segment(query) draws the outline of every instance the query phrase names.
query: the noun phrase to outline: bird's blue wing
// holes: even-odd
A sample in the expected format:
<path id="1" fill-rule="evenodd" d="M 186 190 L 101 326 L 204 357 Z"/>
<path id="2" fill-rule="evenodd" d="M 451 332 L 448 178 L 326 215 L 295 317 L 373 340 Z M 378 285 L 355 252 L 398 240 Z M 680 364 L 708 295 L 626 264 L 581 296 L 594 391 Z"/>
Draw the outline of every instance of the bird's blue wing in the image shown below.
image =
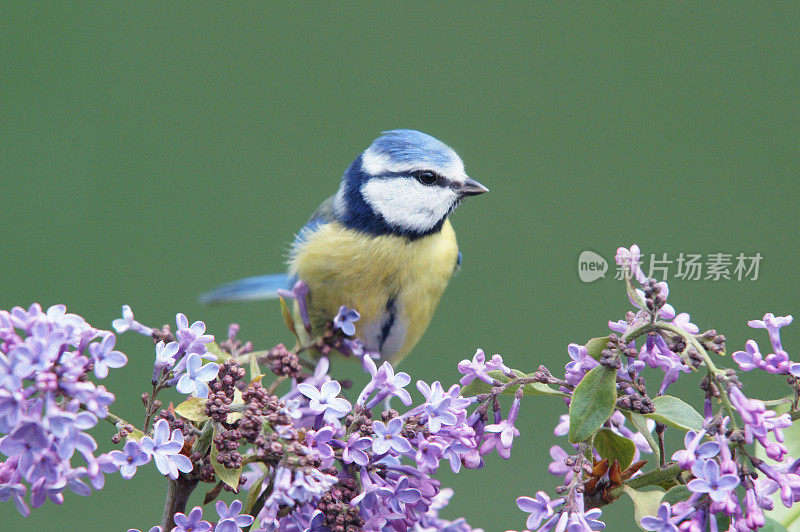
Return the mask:
<path id="1" fill-rule="evenodd" d="M 199 296 L 200 303 L 209 304 L 236 301 L 245 301 L 267 299 L 273 299 L 278 297 L 278 289 L 290 290 L 297 280 L 286 273 L 281 274 L 271 274 L 249 277 L 221 285 Z M 302 241 L 303 235 L 318 226 L 334 220 L 334 211 L 333 207 L 334 197 L 331 197 L 320 205 L 307 223 L 298 234 L 295 240 L 295 246 Z"/>
<path id="2" fill-rule="evenodd" d="M 270 299 L 278 297 L 278 289 L 292 289 L 292 280 L 287 273 L 281 274 L 272 274 L 249 277 L 221 285 L 201 295 L 199 299 L 201 303 L 208 304 L 233 301 L 241 301 L 265 299 Z"/>
<path id="3" fill-rule="evenodd" d="M 304 235 L 323 224 L 329 223 L 335 220 L 335 215 L 334 206 L 335 196 L 331 196 L 320 205 L 314 212 L 306 224 L 298 233 L 295 239 L 293 246 L 296 246 L 303 242 Z"/>

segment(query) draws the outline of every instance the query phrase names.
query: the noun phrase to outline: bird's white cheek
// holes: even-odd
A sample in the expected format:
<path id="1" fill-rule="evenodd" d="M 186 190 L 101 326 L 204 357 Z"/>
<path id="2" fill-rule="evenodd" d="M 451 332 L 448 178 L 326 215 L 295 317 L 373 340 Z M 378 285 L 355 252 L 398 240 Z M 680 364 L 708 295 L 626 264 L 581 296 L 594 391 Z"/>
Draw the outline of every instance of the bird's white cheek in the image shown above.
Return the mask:
<path id="1" fill-rule="evenodd" d="M 375 178 L 367 182 L 362 188 L 362 194 L 366 202 L 391 225 L 408 230 L 423 232 L 431 229 L 446 216 L 457 199 L 457 194 L 451 189 L 435 186 L 424 186 L 412 178 L 403 178 L 385 179 Z"/>

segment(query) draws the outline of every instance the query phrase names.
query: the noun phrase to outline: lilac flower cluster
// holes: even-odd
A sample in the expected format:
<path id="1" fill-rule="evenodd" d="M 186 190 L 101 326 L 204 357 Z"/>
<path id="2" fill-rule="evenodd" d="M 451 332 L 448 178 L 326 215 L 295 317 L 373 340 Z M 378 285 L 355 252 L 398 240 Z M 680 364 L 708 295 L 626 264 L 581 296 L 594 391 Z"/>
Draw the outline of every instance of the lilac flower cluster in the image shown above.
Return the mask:
<path id="1" fill-rule="evenodd" d="M 574 497 L 574 504 L 569 510 L 564 497 L 551 501 L 549 497 L 545 492 L 539 491 L 534 498 L 525 496 L 517 498 L 517 504 L 520 510 L 529 514 L 526 523 L 526 527 L 531 530 L 535 529 L 544 532 L 551 531 L 562 532 L 560 531 L 577 532 L 605 529 L 605 524 L 599 518 L 602 510 L 595 508 L 586 511 L 582 496 Z M 555 510 L 562 507 L 559 511 Z"/>
<path id="2" fill-rule="evenodd" d="M 750 371 L 754 369 L 760 369 L 773 374 L 791 375 L 795 377 L 800 377 L 800 363 L 792 362 L 782 346 L 780 336 L 780 328 L 790 324 L 794 318 L 790 315 L 783 317 L 777 317 L 770 313 L 766 313 L 762 320 L 752 320 L 747 323 L 751 328 L 766 329 L 774 352 L 765 356 L 760 353 L 758 344 L 752 339 L 746 342 L 744 351 L 738 351 L 733 353 L 732 357 L 738 364 L 742 371 Z"/>
<path id="3" fill-rule="evenodd" d="M 55 305 L 44 311 L 37 303 L 26 309 L 15 307 L 9 311 L 0 310 L 0 450 L 7 460 L 0 462 L 0 500 L 12 500 L 21 514 L 28 515 L 30 510 L 24 498 L 30 488 L 30 506 L 39 507 L 48 499 L 57 504 L 63 503 L 66 488 L 83 496 L 104 486 L 104 474 L 114 472 L 118 468 L 109 454 L 96 454 L 97 442 L 86 432 L 108 415 L 108 408 L 115 396 L 89 379 L 91 373 L 97 379 L 104 379 L 112 368 L 120 368 L 128 362 L 126 356 L 115 349 L 115 336 L 110 332 L 96 329 L 76 314 L 67 313 L 65 305 Z M 82 466 L 75 463 L 78 458 L 82 459 Z"/>
<path id="4" fill-rule="evenodd" d="M 763 401 L 745 396 L 738 381 L 729 374 L 721 374 L 717 379 L 717 390 L 707 388 L 706 415 L 702 430 L 686 432 L 685 447 L 674 454 L 673 458 L 682 469 L 690 470 L 693 478 L 686 484 L 692 495 L 688 499 L 671 505 L 664 502 L 659 509 L 658 516 L 645 518 L 641 523 L 646 530 L 701 530 L 708 526 L 716 526 L 715 516 L 725 515 L 730 517 L 730 530 L 743 531 L 758 529 L 766 525 L 765 512 L 773 509 L 774 503 L 770 495 L 779 490 L 781 502 L 788 508 L 800 500 L 800 461 L 790 456 L 784 444 L 783 430 L 793 424 L 789 413 L 780 415 L 766 407 Z M 763 320 L 749 321 L 751 327 L 768 329 L 775 353 L 762 358 L 754 341 L 748 340 L 746 351 L 736 352 L 733 357 L 743 371 L 749 371 L 758 368 L 773 374 L 791 374 L 793 364 L 782 347 L 778 330 L 791 322 L 791 317 L 775 317 L 768 313 Z M 718 397 L 728 397 L 721 403 L 730 405 L 713 414 L 714 391 Z M 757 456 L 758 452 L 743 445 L 757 444 L 772 463 L 768 463 Z M 736 488 L 742 486 L 744 496 L 741 500 Z"/>
<path id="5" fill-rule="evenodd" d="M 129 439 L 123 450 L 113 452 L 113 461 L 129 479 L 138 467 L 153 459 L 161 472 L 173 479 L 198 479 L 215 482 L 217 467 L 242 471 L 242 464 L 249 463 L 249 471 L 243 471 L 239 488 L 248 490 L 248 500 L 259 502 L 248 510 L 258 530 L 433 530 L 446 529 L 456 532 L 473 530 L 463 519 L 448 521 L 437 516 L 451 495 L 432 476 L 446 459 L 453 471 L 482 466 L 482 456 L 495 449 L 507 459 L 517 430 L 514 425 L 521 398 L 515 400 L 505 420 L 496 406 L 493 423 L 489 423 L 485 404 L 471 413 L 467 410 L 478 399 L 461 397 L 459 384 L 447 389 L 439 382 L 416 381 L 424 400 L 415 406 L 407 387 L 412 382 L 408 373 L 397 373 L 387 361 L 378 366 L 352 334 L 360 314 L 342 306 L 324 341 L 360 356 L 362 366 L 371 378 L 352 403 L 342 395 L 342 385 L 330 377 L 328 357 L 320 357 L 312 374 L 297 370 L 296 356 L 282 346 L 266 353 L 271 369 L 281 378 L 292 377 L 290 390 L 282 396 L 271 395 L 258 380 L 247 381 L 235 360 L 251 356 L 233 348 L 235 337 L 218 347 L 207 339 L 200 321 L 190 327 L 184 316 L 178 315 L 178 331 L 173 339 L 168 328 L 159 331 L 136 322 L 130 309 L 124 308 L 121 326 L 156 338 L 154 391 L 176 382 L 179 393 L 187 390 L 181 379 L 192 380 L 194 399 L 208 400 L 200 409 L 213 419 L 189 424 L 190 432 L 200 433 L 209 422 L 214 424 L 213 448 L 217 449 L 215 472 L 209 478 L 202 473 L 210 457 L 203 454 L 198 439 L 192 439 L 191 460 L 185 455 L 183 433 L 165 419 L 157 421 L 153 434 L 138 442 Z M 489 379 L 487 371 L 507 369 L 498 354 L 486 365 L 480 350 L 472 362 L 462 361 L 463 380 Z M 186 516 L 175 514 L 174 530 L 212 530 L 196 508 Z M 212 362 L 193 369 L 192 357 L 207 355 L 208 345 L 227 357 L 221 366 Z M 393 399 L 408 407 L 403 413 L 388 407 Z M 292 292 L 302 307 L 303 286 Z M 200 373 L 213 365 L 214 373 Z M 208 387 L 203 394 L 198 381 Z M 285 372 L 284 363 L 295 369 Z M 174 412 L 184 412 L 182 404 Z"/>
<path id="6" fill-rule="evenodd" d="M 172 528 L 170 532 L 241 532 L 243 528 L 248 527 L 253 523 L 254 519 L 251 515 L 241 514 L 243 507 L 242 501 L 235 500 L 228 506 L 224 501 L 218 500 L 215 505 L 219 520 L 214 524 L 203 519 L 203 509 L 197 505 L 187 514 L 180 512 L 175 515 L 176 526 Z M 154 526 L 147 532 L 162 532 L 163 528 L 159 526 Z M 141 532 L 136 529 L 129 529 L 128 532 Z"/>
<path id="7" fill-rule="evenodd" d="M 758 529 L 766 524 L 764 512 L 773 509 L 773 501 L 769 496 L 781 486 L 785 496 L 784 502 L 788 507 L 798 500 L 800 485 L 800 477 L 796 473 L 796 466 L 784 469 L 768 466 L 739 445 L 740 437 L 737 429 L 731 430 L 732 418 L 715 416 L 706 418 L 703 429 L 699 432 L 688 431 L 685 438 L 685 448 L 674 453 L 673 458 L 681 468 L 692 472 L 687 487 L 691 494 L 689 498 L 673 504 L 662 503 L 657 516 L 644 518 L 641 523 L 645 530 L 670 530 L 695 531 L 717 526 L 717 516 L 726 515 L 730 520 L 730 530 L 741 532 Z M 744 497 L 741 501 L 737 490 L 740 486 L 744 488 Z M 765 474 L 758 475 L 756 469 Z"/>
<path id="8" fill-rule="evenodd" d="M 173 479 L 178 478 L 179 472 L 187 473 L 192 471 L 193 465 L 189 458 L 181 453 L 184 446 L 184 437 L 180 429 L 175 429 L 170 433 L 169 424 L 164 418 L 155 423 L 152 436 L 144 436 L 140 441 L 129 439 L 122 450 L 114 450 L 108 453 L 110 460 L 119 471 L 123 478 L 129 479 L 134 476 L 137 468 L 154 460 L 157 468 L 163 475 Z"/>
<path id="9" fill-rule="evenodd" d="M 678 467 L 691 473 L 686 485 L 691 495 L 683 501 L 660 504 L 657 515 L 643 518 L 640 524 L 645 530 L 674 531 L 717 530 L 719 516 L 728 516 L 729 530 L 742 532 L 762 528 L 766 523 L 765 511 L 773 509 L 772 493 L 780 489 L 781 500 L 787 508 L 800 500 L 800 462 L 789 456 L 782 431 L 793 423 L 789 414 L 779 415 L 760 400 L 747 397 L 733 371 L 718 370 L 707 354 L 722 352 L 725 339 L 712 330 L 699 335 L 699 329 L 689 321 L 688 315 L 677 315 L 661 329 L 678 335 L 650 334 L 638 357 L 650 367 L 659 367 L 666 373 L 659 394 L 682 373 L 702 364 L 707 367 L 708 377 L 700 384 L 706 395 L 704 421 L 700 430 L 689 430 L 685 435 L 684 448 L 671 455 Z M 759 369 L 774 374 L 790 375 L 790 384 L 800 373 L 800 365 L 791 361 L 780 340 L 779 329 L 791 323 L 792 316 L 781 317 L 766 313 L 763 319 L 747 322 L 751 327 L 767 329 L 774 353 L 762 356 L 755 341 L 749 339 L 744 350 L 735 352 L 733 358 L 744 372 Z M 627 327 L 616 324 L 612 328 L 626 335 L 646 323 L 647 315 L 638 314 L 626 319 Z M 640 297 L 630 298 L 636 306 L 650 310 L 652 324 L 658 317 L 658 302 L 646 294 L 636 294 L 644 295 L 645 305 L 636 305 Z M 631 248 L 627 254 L 623 251 L 617 255 L 635 259 L 637 249 Z M 631 260 L 631 278 L 641 278 L 636 271 L 635 260 Z M 757 457 L 759 450 L 751 448 L 755 443 L 772 464 Z M 798 391 L 795 386 L 795 406 Z M 663 319 L 670 320 L 671 312 Z"/>
<path id="10" fill-rule="evenodd" d="M 119 334 L 129 330 L 158 340 L 155 347 L 156 353 L 152 381 L 154 385 L 167 376 L 165 384 L 169 386 L 176 386 L 178 392 L 204 398 L 208 396 L 209 388 L 207 383 L 215 378 L 219 370 L 219 365 L 215 363 L 217 357 L 208 351 L 207 345 L 214 342 L 214 335 L 206 334 L 204 321 L 196 321 L 190 324 L 188 319 L 182 312 L 176 315 L 176 330 L 174 337 L 167 326 L 161 332 L 144 325 L 135 320 L 132 310 L 128 305 L 123 305 L 122 310 L 123 317 L 113 321 L 112 325 Z M 203 365 L 203 359 L 213 361 Z"/>
<path id="11" fill-rule="evenodd" d="M 532 374 L 509 368 L 499 354 L 488 359 L 482 350 L 458 364 L 460 383 L 447 387 L 438 381 L 414 383 L 423 398 L 415 402 L 408 388 L 413 378 L 384 361 L 380 366 L 355 335 L 360 313 L 343 305 L 319 338 L 308 338 L 307 287 L 302 281 L 281 296 L 296 300 L 299 324 L 294 324 L 282 304 L 287 325 L 301 343 L 291 350 L 280 344 L 265 352 L 237 340 L 238 326 L 232 324 L 226 340 L 217 345 L 203 324 L 178 313 L 174 335 L 168 326 L 157 329 L 138 323 L 127 305 L 113 325 L 118 333 L 128 330 L 150 337 L 155 346 L 151 393 L 142 394 L 146 417 L 141 431 L 107 411 L 115 397 L 93 381 L 126 364 L 111 332 L 98 330 L 60 305 L 44 311 L 37 305 L 0 312 L 0 454 L 0 501 L 12 501 L 24 516 L 48 499 L 61 505 L 66 488 L 83 495 L 103 486 L 104 474 L 118 472 L 126 480 L 151 461 L 168 480 L 170 496 L 164 521 L 149 532 L 237 531 L 331 532 L 472 531 L 465 519 L 447 520 L 439 515 L 453 494 L 434 477 L 445 460 L 453 472 L 481 468 L 489 452 L 507 459 L 521 431 L 516 421 L 525 395 L 555 396 L 569 406 L 553 433 L 569 438 L 570 446 L 551 446 L 549 471 L 562 480 L 553 498 L 543 491 L 516 499 L 529 531 L 582 532 L 605 529 L 600 508 L 626 493 L 636 505 L 641 529 L 664 532 L 719 530 L 741 532 L 763 528 L 777 499 L 788 508 L 800 501 L 800 461 L 789 455 L 784 432 L 800 414 L 800 363 L 792 362 L 781 344 L 780 329 L 793 320 L 768 314 L 748 325 L 768 331 L 773 353 L 763 356 L 754 340 L 732 355 L 742 371 L 760 370 L 786 376 L 792 395 L 768 403 L 747 395 L 734 370 L 718 369 L 712 356 L 725 353 L 725 337 L 712 330 L 701 332 L 687 313 L 679 313 L 667 302 L 668 284 L 646 278 L 639 264 L 641 251 L 635 246 L 616 250 L 632 309 L 620 320 L 608 322 L 611 333 L 583 344 L 570 343 L 562 377 L 541 366 Z M 360 391 L 330 377 L 328 355 L 336 352 L 357 357 L 370 380 Z M 186 510 L 185 502 L 200 481 L 214 486 L 205 496 L 210 503 L 224 490 L 247 495 L 229 504 L 216 501 L 217 518 L 205 520 L 201 506 Z M 665 394 L 677 380 L 702 368 L 703 415 L 686 402 Z M 87 432 L 102 418 L 112 419 L 119 432 L 111 440 L 123 448 L 97 455 L 97 444 Z M 667 462 L 665 432 L 685 431 L 684 444 Z M 191 397 L 162 411 L 158 394 L 170 388 Z M 673 489 L 663 495 L 636 491 L 649 485 Z M 767 406 L 787 404 L 791 412 L 780 414 Z M 314 362 L 302 360 L 301 352 L 317 351 Z M 275 379 L 269 383 L 259 364 L 267 366 Z M 513 395 L 506 414 L 500 399 Z M 648 390 L 647 381 L 654 373 L 657 384 Z"/>
<path id="12" fill-rule="evenodd" d="M 666 301 L 670 291 L 666 283 L 646 278 L 639 264 L 641 253 L 638 246 L 618 248 L 616 259 L 625 272 L 629 300 L 634 308 L 620 321 L 608 321 L 612 334 L 585 345 L 570 344 L 567 349 L 569 360 L 564 369 L 564 378 L 557 378 L 541 365 L 536 375 L 538 382 L 557 386 L 571 406 L 576 391 L 587 376 L 605 367 L 615 378 L 616 400 L 605 423 L 600 426 L 611 437 L 632 442 L 632 454 L 625 457 L 623 465 L 618 462 L 623 456 L 589 445 L 591 464 L 584 457 L 585 450 L 576 442 L 571 453 L 559 446 L 551 446 L 550 453 L 553 460 L 547 470 L 564 480 L 558 492 L 566 495 L 553 501 L 541 491 L 534 498 L 522 497 L 517 500 L 520 509 L 529 513 L 527 525 L 530 530 L 595 530 L 603 527 L 597 507 L 584 512 L 586 500 L 606 504 L 618 496 L 615 492 L 624 482 L 642 476 L 640 456 L 659 452 L 653 433 L 655 422 L 644 417 L 656 412 L 654 398 L 664 395 L 680 375 L 690 373 L 704 362 L 698 349 L 721 353 L 725 339 L 712 330 L 702 335 L 687 313 L 679 313 Z M 731 490 L 731 477 L 709 465 L 706 471 L 701 464 L 697 469 L 695 488 L 717 497 Z M 707 459 L 711 457 L 708 445 L 700 446 L 702 436 L 690 431 L 692 445 L 674 458 L 689 470 L 698 456 Z M 648 395 L 645 374 L 646 367 L 662 373 L 657 393 Z M 562 415 L 554 433 L 564 437 L 571 431 L 574 423 L 571 415 Z M 634 416 L 640 416 L 636 428 L 629 427 L 627 423 Z M 662 427 L 656 437 L 662 438 Z"/>
<path id="13" fill-rule="evenodd" d="M 466 409 L 476 400 L 461 397 L 458 384 L 446 389 L 438 382 L 416 381 L 425 401 L 414 406 L 407 388 L 412 379 L 405 373 L 396 373 L 388 361 L 378 367 L 369 356 L 363 356 L 362 362 L 371 379 L 360 392 L 354 405 L 341 396 L 341 384 L 329 378 L 327 357 L 320 359 L 313 374 L 292 385 L 291 390 L 279 399 L 287 414 L 281 424 L 273 424 L 274 435 L 270 441 L 278 444 L 278 456 L 254 470 L 250 477 L 267 474 L 272 478 L 271 490 L 257 516 L 258 530 L 332 530 L 337 522 L 354 530 L 426 530 L 447 528 L 453 532 L 473 530 L 462 520 L 450 522 L 438 518 L 438 510 L 447 502 L 441 495 L 440 483 L 432 477 L 442 460 L 448 460 L 452 469 L 457 472 L 463 465 L 478 467 L 480 442 L 492 441 L 492 447 L 507 448 L 503 443 L 495 444 L 496 434 L 481 419 L 480 414 L 470 414 Z M 376 417 L 373 408 L 395 398 L 409 408 L 403 414 L 389 408 Z M 282 515 L 281 508 L 293 508 L 287 515 Z"/>

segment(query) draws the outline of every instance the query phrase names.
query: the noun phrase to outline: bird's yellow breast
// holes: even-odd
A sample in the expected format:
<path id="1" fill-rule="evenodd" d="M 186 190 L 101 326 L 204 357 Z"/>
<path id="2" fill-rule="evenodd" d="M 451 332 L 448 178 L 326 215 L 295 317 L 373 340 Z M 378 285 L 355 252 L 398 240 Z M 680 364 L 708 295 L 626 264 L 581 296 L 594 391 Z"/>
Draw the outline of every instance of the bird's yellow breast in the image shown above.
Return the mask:
<path id="1" fill-rule="evenodd" d="M 455 233 L 448 219 L 443 225 L 441 231 L 415 240 L 393 235 L 373 236 L 349 229 L 336 222 L 324 224 L 302 233 L 290 257 L 289 266 L 290 272 L 309 285 L 308 307 L 313 329 L 317 332 L 336 314 L 341 304 L 357 309 L 362 317 L 357 324 L 357 335 L 365 340 L 368 349 L 380 350 L 383 358 L 397 362 L 410 351 L 424 333 L 443 292 L 456 266 L 458 251 Z"/>

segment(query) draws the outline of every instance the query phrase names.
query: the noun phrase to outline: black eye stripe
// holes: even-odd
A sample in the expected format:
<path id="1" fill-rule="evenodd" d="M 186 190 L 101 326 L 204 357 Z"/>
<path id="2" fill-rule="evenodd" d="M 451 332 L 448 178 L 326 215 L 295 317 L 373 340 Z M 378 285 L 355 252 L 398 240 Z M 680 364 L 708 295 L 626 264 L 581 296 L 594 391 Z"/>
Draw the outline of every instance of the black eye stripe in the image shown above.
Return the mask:
<path id="1" fill-rule="evenodd" d="M 421 184 L 430 186 L 435 184 L 441 181 L 441 177 L 432 171 L 426 170 L 414 172 L 414 176 Z"/>

